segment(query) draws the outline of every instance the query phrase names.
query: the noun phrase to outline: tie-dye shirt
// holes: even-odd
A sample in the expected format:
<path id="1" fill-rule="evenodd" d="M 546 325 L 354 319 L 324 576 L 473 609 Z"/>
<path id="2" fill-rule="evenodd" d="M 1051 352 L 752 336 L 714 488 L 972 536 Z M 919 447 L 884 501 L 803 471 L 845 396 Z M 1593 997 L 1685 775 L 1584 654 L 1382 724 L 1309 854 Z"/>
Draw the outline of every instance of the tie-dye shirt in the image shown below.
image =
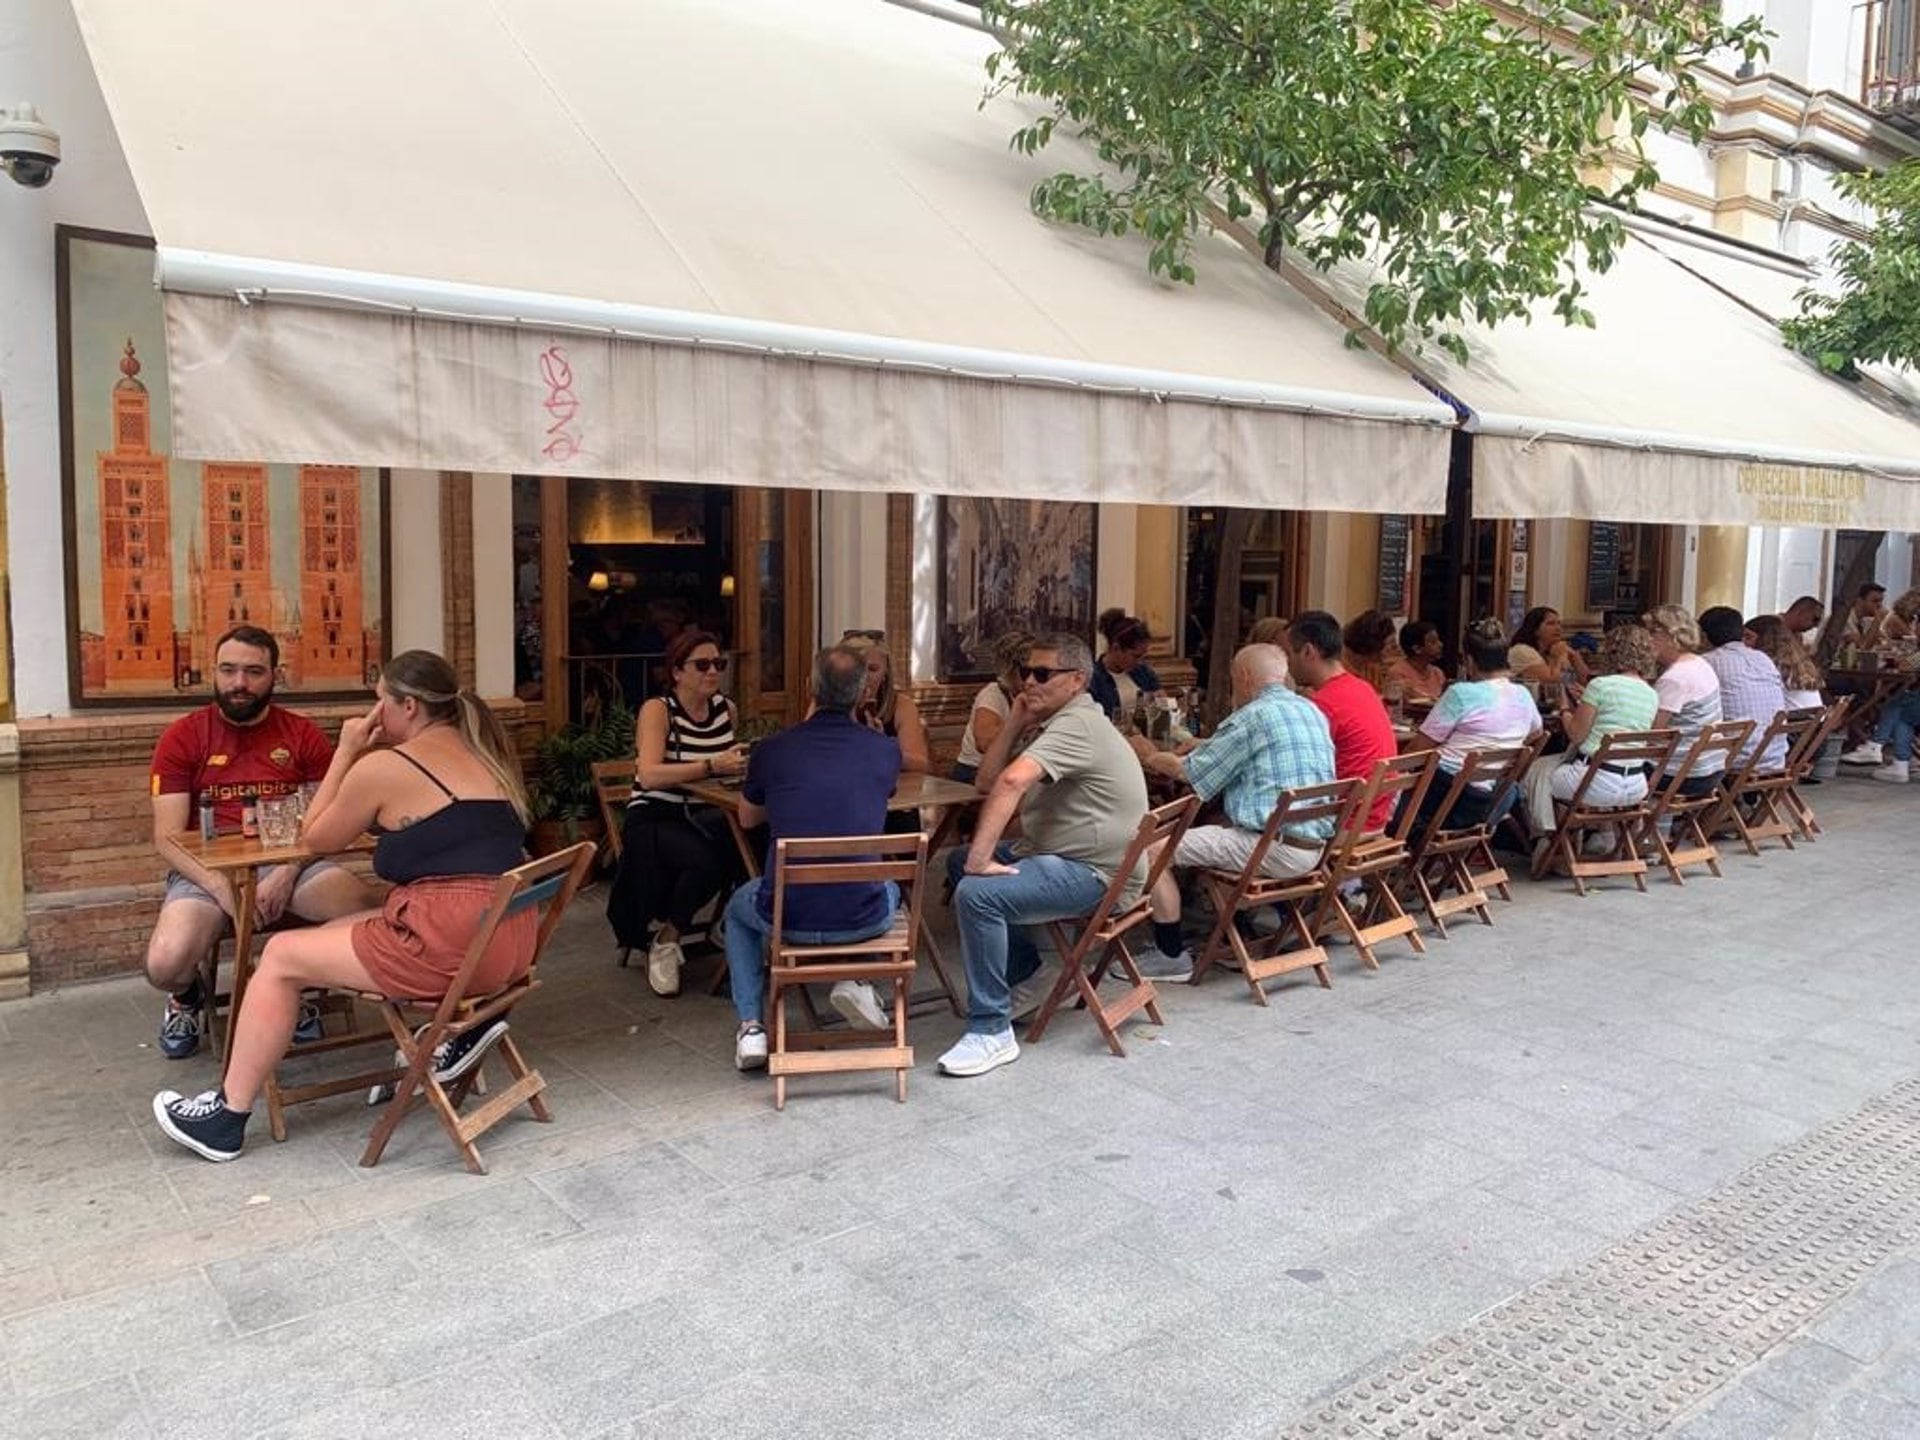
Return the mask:
<path id="1" fill-rule="evenodd" d="M 1438 745 L 1443 768 L 1456 772 L 1472 750 L 1523 744 L 1542 724 L 1539 710 L 1529 692 L 1506 676 L 1491 679 L 1462 681 L 1448 687 L 1420 727 L 1421 733 Z"/>

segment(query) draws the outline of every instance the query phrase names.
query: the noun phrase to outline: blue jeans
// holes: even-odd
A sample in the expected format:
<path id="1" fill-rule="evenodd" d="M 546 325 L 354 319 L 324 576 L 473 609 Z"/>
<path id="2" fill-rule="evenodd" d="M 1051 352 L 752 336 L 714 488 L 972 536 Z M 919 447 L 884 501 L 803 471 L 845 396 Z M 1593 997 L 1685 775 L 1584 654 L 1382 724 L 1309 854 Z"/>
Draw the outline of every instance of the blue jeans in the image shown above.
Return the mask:
<path id="1" fill-rule="evenodd" d="M 1888 701 L 1876 726 L 1875 740 L 1882 743 L 1892 742 L 1894 759 L 1903 762 L 1911 761 L 1913 753 L 1913 743 L 1916 727 L 1920 725 L 1920 691 L 1908 691 Z"/>
<path id="2" fill-rule="evenodd" d="M 736 889 L 727 905 L 725 942 L 732 994 L 739 1019 L 744 1023 L 761 1023 L 765 985 L 765 953 L 772 926 L 761 914 L 757 902 L 762 887 L 771 883 L 766 878 L 752 879 Z M 900 903 L 900 889 L 892 882 L 885 883 L 885 919 L 874 925 L 852 931 L 813 931 L 786 929 L 785 940 L 798 945 L 826 945 L 861 941 L 886 932 Z"/>
<path id="3" fill-rule="evenodd" d="M 957 849 L 949 857 L 949 875 L 955 879 L 953 901 L 969 996 L 968 1032 L 997 1034 L 1010 1028 L 1011 987 L 1037 973 L 1041 962 L 1033 938 L 1021 927 L 1050 920 L 1078 918 L 1094 910 L 1108 884 L 1084 864 L 1053 855 L 1014 856 L 1005 843 L 995 851 L 995 860 L 1015 865 L 1020 873 L 1010 876 L 972 876 L 964 874 L 965 852 Z"/>

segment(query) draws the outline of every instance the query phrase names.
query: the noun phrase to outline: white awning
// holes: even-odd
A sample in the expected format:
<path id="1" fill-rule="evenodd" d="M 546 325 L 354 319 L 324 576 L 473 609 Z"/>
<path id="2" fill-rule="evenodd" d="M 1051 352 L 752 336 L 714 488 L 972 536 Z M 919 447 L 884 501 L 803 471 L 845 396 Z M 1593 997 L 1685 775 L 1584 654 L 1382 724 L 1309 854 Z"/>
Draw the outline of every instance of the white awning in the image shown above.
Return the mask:
<path id="1" fill-rule="evenodd" d="M 1033 182 L 1085 155 L 1012 153 L 1007 139 L 1028 114 L 1010 99 L 980 107 L 988 36 L 876 0 L 405 0 L 353 8 L 214 0 L 75 0 L 83 31 L 158 241 L 167 308 L 176 454 L 876 490 L 1383 511 L 1443 509 L 1451 410 L 1374 354 L 1346 348 L 1339 325 L 1223 238 L 1203 245 L 1196 288 L 1152 281 L 1139 244 L 1042 225 L 1026 209 Z"/>
<path id="2" fill-rule="evenodd" d="M 1920 422 L 1896 397 L 1830 378 L 1785 346 L 1773 322 L 1631 234 L 1612 270 L 1587 279 L 1596 329 L 1568 328 L 1543 304 L 1529 324 L 1465 328 L 1471 359 L 1465 366 L 1433 347 L 1417 358 L 1416 369 L 1469 409 L 1474 441 L 1474 511 L 1482 517 L 1535 518 L 1574 517 L 1664 523 L 1842 526 L 1910 530 L 1920 526 Z M 1357 269 L 1337 271 L 1328 283 L 1347 303 L 1357 305 L 1366 277 Z M 1768 294 L 1784 288 L 1778 276 L 1753 281 Z"/>

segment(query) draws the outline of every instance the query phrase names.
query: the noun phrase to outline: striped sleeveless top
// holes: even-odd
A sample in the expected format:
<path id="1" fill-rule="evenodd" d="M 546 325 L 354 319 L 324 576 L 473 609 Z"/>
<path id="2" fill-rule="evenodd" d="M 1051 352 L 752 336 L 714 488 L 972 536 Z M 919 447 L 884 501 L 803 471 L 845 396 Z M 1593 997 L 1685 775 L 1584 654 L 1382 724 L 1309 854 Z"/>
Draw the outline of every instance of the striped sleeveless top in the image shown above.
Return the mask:
<path id="1" fill-rule="evenodd" d="M 696 723 L 673 691 L 663 696 L 668 715 L 667 733 L 663 759 L 668 763 L 699 762 L 726 752 L 735 745 L 734 715 L 726 696 L 715 696 L 711 703 L 708 719 L 704 724 Z M 678 788 L 636 789 L 628 807 L 651 803 L 685 806 L 695 802 Z"/>

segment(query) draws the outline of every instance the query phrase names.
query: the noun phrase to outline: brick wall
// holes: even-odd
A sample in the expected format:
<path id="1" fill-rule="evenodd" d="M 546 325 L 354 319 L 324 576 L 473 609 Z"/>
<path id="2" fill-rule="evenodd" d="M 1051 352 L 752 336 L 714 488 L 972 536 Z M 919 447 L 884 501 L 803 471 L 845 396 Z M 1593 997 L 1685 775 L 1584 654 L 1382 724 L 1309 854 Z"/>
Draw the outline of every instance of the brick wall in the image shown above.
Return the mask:
<path id="1" fill-rule="evenodd" d="M 162 890 L 164 867 L 152 849 L 147 769 L 156 739 L 177 712 L 129 711 L 29 720 L 19 722 L 23 858 L 32 989 L 138 971 Z M 537 709 L 508 700 L 496 706 L 523 757 L 541 736 Z M 364 710 L 360 705 L 300 707 L 331 736 L 344 718 Z"/>

